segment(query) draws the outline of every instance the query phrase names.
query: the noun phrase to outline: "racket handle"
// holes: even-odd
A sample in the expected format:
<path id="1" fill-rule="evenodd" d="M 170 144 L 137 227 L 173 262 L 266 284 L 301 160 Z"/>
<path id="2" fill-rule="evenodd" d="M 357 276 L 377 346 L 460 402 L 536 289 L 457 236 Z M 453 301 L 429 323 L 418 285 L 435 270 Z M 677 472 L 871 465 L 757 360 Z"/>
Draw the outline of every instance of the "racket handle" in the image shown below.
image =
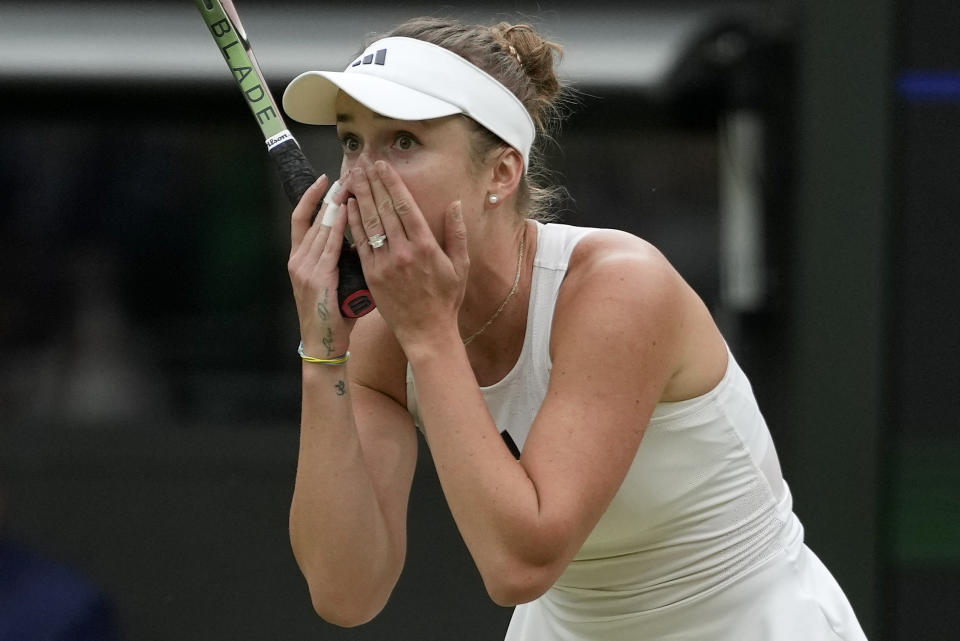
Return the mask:
<path id="1" fill-rule="evenodd" d="M 360 317 L 373 310 L 375 306 L 372 297 L 366 284 L 358 254 L 345 237 L 339 261 L 338 302 L 342 316 L 350 318 Z M 269 149 L 269 153 L 277 168 L 287 197 L 291 204 L 296 206 L 305 192 L 317 179 L 316 173 L 295 140 L 289 139 Z"/>

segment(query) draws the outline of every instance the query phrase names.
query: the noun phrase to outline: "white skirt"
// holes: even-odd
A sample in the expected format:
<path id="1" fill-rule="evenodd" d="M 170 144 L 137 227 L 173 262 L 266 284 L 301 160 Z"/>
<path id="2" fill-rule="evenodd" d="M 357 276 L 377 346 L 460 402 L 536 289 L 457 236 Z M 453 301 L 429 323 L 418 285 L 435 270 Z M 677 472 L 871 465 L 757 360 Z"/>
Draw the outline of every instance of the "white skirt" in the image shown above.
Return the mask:
<path id="1" fill-rule="evenodd" d="M 867 641 L 864 633 L 845 595 L 829 571 L 809 548 L 801 544 L 792 551 L 784 550 L 752 569 L 705 592 L 676 603 L 654 609 L 612 617 L 573 620 L 551 605 L 549 592 L 535 601 L 516 607 L 505 641 L 843 641 Z"/>

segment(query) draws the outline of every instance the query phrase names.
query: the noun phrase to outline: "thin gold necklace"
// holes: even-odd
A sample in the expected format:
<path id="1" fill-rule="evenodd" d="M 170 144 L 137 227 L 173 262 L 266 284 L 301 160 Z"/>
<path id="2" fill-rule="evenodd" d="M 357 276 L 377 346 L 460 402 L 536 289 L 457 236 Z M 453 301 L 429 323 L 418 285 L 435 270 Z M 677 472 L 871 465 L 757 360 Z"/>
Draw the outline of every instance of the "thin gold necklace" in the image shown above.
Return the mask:
<path id="1" fill-rule="evenodd" d="M 468 345 L 479 336 L 495 321 L 511 298 L 512 298 L 518 289 L 522 268 L 524 254 L 526 230 L 524 230 L 521 236 L 519 253 L 515 278 L 513 285 L 509 293 L 490 318 L 474 333 L 463 341 L 464 346 Z"/>

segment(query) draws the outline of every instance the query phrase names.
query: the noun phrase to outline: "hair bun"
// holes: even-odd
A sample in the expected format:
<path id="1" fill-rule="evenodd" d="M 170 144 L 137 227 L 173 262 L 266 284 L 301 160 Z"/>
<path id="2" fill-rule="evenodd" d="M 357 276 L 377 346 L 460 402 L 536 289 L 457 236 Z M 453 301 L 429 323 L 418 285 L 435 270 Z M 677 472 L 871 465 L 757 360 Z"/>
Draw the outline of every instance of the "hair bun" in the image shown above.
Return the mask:
<path id="1" fill-rule="evenodd" d="M 555 72 L 554 66 L 562 56 L 562 47 L 543 38 L 528 24 L 513 24 L 502 22 L 490 28 L 503 43 L 503 48 L 510 57 L 515 60 L 531 83 L 534 90 L 531 102 L 528 98 L 527 106 L 539 129 L 549 131 L 557 110 L 555 103 L 561 94 L 563 87 Z"/>

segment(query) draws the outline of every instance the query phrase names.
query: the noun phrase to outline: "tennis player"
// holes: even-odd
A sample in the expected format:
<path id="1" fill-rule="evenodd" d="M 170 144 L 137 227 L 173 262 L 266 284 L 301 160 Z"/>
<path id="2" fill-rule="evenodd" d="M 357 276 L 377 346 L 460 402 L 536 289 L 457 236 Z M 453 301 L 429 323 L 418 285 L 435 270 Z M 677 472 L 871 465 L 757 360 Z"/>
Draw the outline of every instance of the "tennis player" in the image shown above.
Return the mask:
<path id="1" fill-rule="evenodd" d="M 373 42 L 341 72 L 309 71 L 292 80 L 282 100 L 288 114 L 300 122 L 336 126 L 343 150 L 341 175 L 334 188 L 322 177 L 293 212 L 289 267 L 302 335 L 302 418 L 299 463 L 290 516 L 291 544 L 319 616 L 348 627 L 368 621 L 384 607 L 404 564 L 406 511 L 415 465 L 418 427 L 426 437 L 446 499 L 491 598 L 500 605 L 516 605 L 507 640 L 628 641 L 675 639 L 712 641 L 863 640 L 865 636 L 842 590 L 806 545 L 773 444 L 748 382 L 701 300 L 653 246 L 627 233 L 543 223 L 544 192 L 535 185 L 537 136 L 547 136 L 564 95 L 553 69 L 560 49 L 525 25 L 470 26 L 451 21 L 416 19 Z M 349 223 L 377 309 L 356 322 L 343 319 L 337 311 L 337 257 Z M 323 213 L 311 224 L 311 214 L 326 193 Z"/>

